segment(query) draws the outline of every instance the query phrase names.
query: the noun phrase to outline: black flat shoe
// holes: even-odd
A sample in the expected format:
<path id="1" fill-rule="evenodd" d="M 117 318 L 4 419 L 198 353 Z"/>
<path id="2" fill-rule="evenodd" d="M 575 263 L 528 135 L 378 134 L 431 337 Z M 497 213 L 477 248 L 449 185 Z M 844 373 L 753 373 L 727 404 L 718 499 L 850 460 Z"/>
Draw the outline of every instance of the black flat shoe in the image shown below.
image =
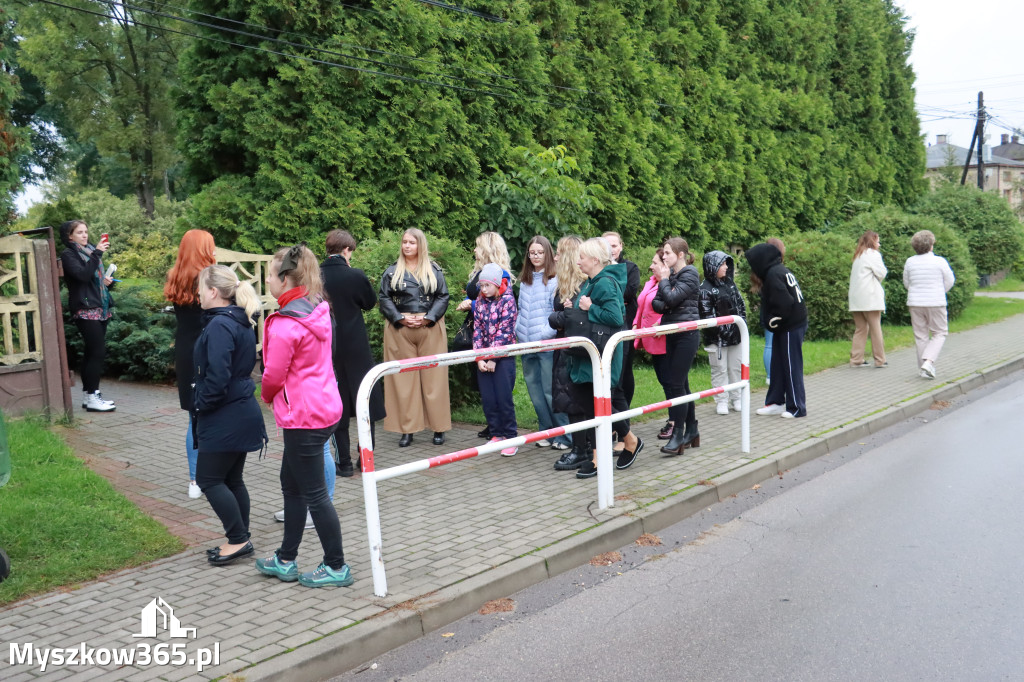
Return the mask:
<path id="1" fill-rule="evenodd" d="M 352 477 L 354 474 L 354 468 L 351 459 L 349 459 L 337 465 L 336 470 L 336 475 L 339 477 Z"/>
<path id="2" fill-rule="evenodd" d="M 242 548 L 231 554 L 227 555 L 221 555 L 218 550 L 218 554 L 208 556 L 208 562 L 213 565 L 219 565 L 217 566 L 227 565 L 240 558 L 254 554 L 254 548 L 251 542 L 247 542 Z"/>
<path id="3" fill-rule="evenodd" d="M 622 470 L 626 469 L 633 464 L 637 456 L 644 447 L 644 442 L 641 438 L 637 437 L 637 444 L 634 450 L 632 451 L 625 449 L 619 454 L 615 469 Z"/>
<path id="4" fill-rule="evenodd" d="M 206 549 L 206 554 L 208 557 L 213 556 L 217 556 L 220 552 L 220 547 L 218 546 Z"/>
<path id="5" fill-rule="evenodd" d="M 490 440 L 491 436 L 489 429 L 489 427 L 485 427 L 485 428 L 477 433 L 477 437 L 484 440 Z"/>
<path id="6" fill-rule="evenodd" d="M 398 447 L 407 447 L 412 444 L 413 440 L 413 434 L 409 433 L 403 433 L 398 443 Z"/>
<path id="7" fill-rule="evenodd" d="M 445 436 L 444 432 L 434 432 L 432 440 L 433 444 L 439 446 L 444 445 L 445 441 Z"/>

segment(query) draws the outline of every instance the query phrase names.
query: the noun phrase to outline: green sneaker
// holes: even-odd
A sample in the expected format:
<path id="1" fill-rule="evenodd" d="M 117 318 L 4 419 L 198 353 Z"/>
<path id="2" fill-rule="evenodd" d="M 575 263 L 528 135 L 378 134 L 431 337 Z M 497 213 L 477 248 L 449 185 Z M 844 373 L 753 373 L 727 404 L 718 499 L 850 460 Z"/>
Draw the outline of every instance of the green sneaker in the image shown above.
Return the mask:
<path id="1" fill-rule="evenodd" d="M 276 552 L 273 556 L 266 558 L 256 559 L 255 563 L 257 570 L 263 574 L 276 577 L 285 582 L 292 582 L 299 579 L 299 573 L 296 561 L 286 562 L 279 561 Z"/>
<path id="2" fill-rule="evenodd" d="M 350 586 L 354 581 L 349 568 L 347 564 L 343 565 L 341 569 L 335 570 L 322 563 L 314 571 L 301 574 L 298 579 L 301 584 L 308 587 L 341 586 Z"/>

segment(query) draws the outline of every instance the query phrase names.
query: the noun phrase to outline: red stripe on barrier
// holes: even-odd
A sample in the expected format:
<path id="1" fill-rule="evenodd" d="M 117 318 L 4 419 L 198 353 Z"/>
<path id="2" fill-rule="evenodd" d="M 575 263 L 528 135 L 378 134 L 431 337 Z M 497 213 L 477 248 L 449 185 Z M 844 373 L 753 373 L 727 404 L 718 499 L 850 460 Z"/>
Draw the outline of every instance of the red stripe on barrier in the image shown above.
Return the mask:
<path id="1" fill-rule="evenodd" d="M 374 463 L 373 450 L 368 448 L 360 448 L 360 461 L 363 472 L 374 472 Z"/>
<path id="2" fill-rule="evenodd" d="M 595 397 L 594 401 L 595 409 L 595 417 L 608 416 L 611 414 L 611 399 L 608 397 Z"/>
<path id="3" fill-rule="evenodd" d="M 750 380 L 750 366 L 742 363 L 741 368 L 741 380 Z"/>
<path id="4" fill-rule="evenodd" d="M 651 404 L 643 407 L 643 413 L 645 414 L 667 408 L 671 407 L 671 401 L 662 401 L 662 402 Z"/>
<path id="5" fill-rule="evenodd" d="M 702 398 L 725 392 L 722 387 L 717 387 L 710 389 L 698 393 L 699 397 Z"/>
<path id="6" fill-rule="evenodd" d="M 398 360 L 400 365 L 406 365 L 414 363 L 418 363 L 427 360 L 436 360 L 438 356 L 434 355 L 428 356 L 423 356 Z"/>
<path id="7" fill-rule="evenodd" d="M 532 443 L 556 437 L 564 434 L 566 428 L 562 427 L 556 427 L 551 429 L 532 433 L 525 436 L 525 440 L 526 444 Z"/>
<path id="8" fill-rule="evenodd" d="M 403 373 L 407 372 L 418 371 L 426 369 L 438 367 L 440 363 L 438 362 L 435 362 L 423 365 L 419 365 L 412 367 L 403 367 L 399 369 L 399 373 Z"/>
<path id="9" fill-rule="evenodd" d="M 477 448 L 474 447 L 439 456 L 434 457 L 427 459 L 429 468 L 431 468 L 478 456 L 479 452 Z"/>
<path id="10" fill-rule="evenodd" d="M 726 316 L 720 316 L 715 319 L 716 326 L 720 325 L 731 324 L 735 323 L 735 316 L 731 315 Z"/>

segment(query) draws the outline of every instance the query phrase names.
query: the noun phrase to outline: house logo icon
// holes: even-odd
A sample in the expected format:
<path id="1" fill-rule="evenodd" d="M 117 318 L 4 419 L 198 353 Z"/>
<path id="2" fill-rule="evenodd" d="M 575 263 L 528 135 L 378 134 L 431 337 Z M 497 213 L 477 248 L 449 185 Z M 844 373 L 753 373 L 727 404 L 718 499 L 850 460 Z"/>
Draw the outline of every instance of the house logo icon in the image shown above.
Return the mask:
<path id="1" fill-rule="evenodd" d="M 174 616 L 172 607 L 160 597 L 156 597 L 147 604 L 141 611 L 141 632 L 132 636 L 136 637 L 155 638 L 159 629 L 168 630 L 171 638 L 188 638 L 190 632 L 193 639 L 197 637 L 197 628 L 183 628 L 178 618 Z"/>

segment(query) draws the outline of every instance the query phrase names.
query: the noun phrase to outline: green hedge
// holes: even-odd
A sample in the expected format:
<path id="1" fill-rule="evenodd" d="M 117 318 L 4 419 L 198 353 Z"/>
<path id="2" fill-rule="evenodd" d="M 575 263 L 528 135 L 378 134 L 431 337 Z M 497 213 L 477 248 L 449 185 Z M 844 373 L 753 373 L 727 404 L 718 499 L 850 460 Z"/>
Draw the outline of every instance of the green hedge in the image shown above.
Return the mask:
<path id="1" fill-rule="evenodd" d="M 974 186 L 949 183 L 942 183 L 932 192 L 925 195 L 911 210 L 916 213 L 941 219 L 951 226 L 964 239 L 979 275 L 989 275 L 1013 267 L 1021 255 L 1024 244 L 1024 229 L 1007 202 L 996 193 L 983 191 Z"/>
<path id="2" fill-rule="evenodd" d="M 851 259 L 856 240 L 864 231 L 871 230 L 880 234 L 881 253 L 889 273 L 883 284 L 886 296 L 886 311 L 884 320 L 894 324 L 910 324 L 909 314 L 906 304 L 906 290 L 901 280 L 905 260 L 915 254 L 910 244 L 910 238 L 915 232 L 927 229 L 936 235 L 935 253 L 947 259 L 956 277 L 956 284 L 947 294 L 947 312 L 950 320 L 957 319 L 972 299 L 978 283 L 977 272 L 966 243 L 951 226 L 938 218 L 907 213 L 894 208 L 885 207 L 860 215 L 840 226 L 839 230 L 847 236 L 849 245 L 847 260 Z"/>

